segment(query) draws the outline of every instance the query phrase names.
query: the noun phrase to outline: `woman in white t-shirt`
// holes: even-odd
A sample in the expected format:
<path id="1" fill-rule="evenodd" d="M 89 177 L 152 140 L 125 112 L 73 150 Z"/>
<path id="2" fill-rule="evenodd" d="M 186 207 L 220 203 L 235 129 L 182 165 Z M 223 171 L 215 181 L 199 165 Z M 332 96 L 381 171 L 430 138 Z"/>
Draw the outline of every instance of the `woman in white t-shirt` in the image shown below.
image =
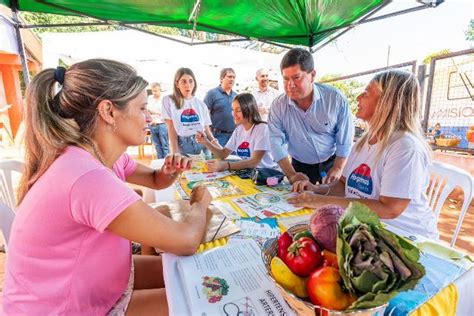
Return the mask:
<path id="1" fill-rule="evenodd" d="M 174 80 L 173 94 L 163 98 L 163 111 L 162 116 L 167 125 L 170 145 L 171 153 L 192 154 L 200 154 L 203 149 L 205 149 L 203 145 L 197 143 L 195 136 L 197 132 L 202 132 L 211 140 L 215 139 L 210 129 L 211 121 L 208 109 L 205 103 L 195 97 L 197 86 L 196 80 L 194 74 L 190 68 L 181 68 L 177 70 Z"/>
<path id="2" fill-rule="evenodd" d="M 234 122 L 237 126 L 224 148 L 221 147 L 217 141 L 210 141 L 204 134 L 199 132 L 196 136 L 198 143 L 202 144 L 208 148 L 214 155 L 221 159 L 226 159 L 233 151 L 243 160 L 234 162 L 219 160 L 212 160 L 207 162 L 209 171 L 218 171 L 235 169 L 256 168 L 254 167 L 265 168 L 272 168 L 277 167 L 270 153 L 270 144 L 268 126 L 261 118 L 256 101 L 252 94 L 248 93 L 243 93 L 236 96 L 233 101 L 232 106 Z"/>
<path id="3" fill-rule="evenodd" d="M 356 116 L 368 123 L 369 129 L 354 146 L 349 156 L 340 181 L 327 185 L 314 185 L 306 181 L 297 182 L 293 186 L 293 190 L 298 192 L 309 190 L 289 200 L 293 204 L 313 208 L 332 203 L 346 207 L 349 202 L 359 199 L 377 213 L 384 222 L 409 232 L 436 239 L 438 235 L 435 215 L 429 207 L 426 192 L 429 182 L 430 150 L 422 136 L 420 119 L 420 94 L 418 82 L 413 74 L 399 70 L 389 70 L 376 75 L 358 98 L 358 109 Z"/>

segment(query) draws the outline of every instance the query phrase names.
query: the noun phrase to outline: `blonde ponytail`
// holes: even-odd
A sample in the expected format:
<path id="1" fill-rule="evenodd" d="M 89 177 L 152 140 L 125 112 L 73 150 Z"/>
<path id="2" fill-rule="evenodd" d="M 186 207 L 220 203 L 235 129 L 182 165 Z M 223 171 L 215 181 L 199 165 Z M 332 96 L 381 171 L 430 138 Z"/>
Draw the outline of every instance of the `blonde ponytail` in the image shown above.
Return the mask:
<path id="1" fill-rule="evenodd" d="M 55 69 L 45 69 L 35 76 L 26 91 L 25 121 L 25 168 L 18 189 L 18 204 L 22 201 L 28 191 L 48 169 L 57 157 L 63 153 L 66 147 L 72 145 L 88 149 L 91 143 L 90 137 L 95 127 L 97 120 L 97 105 L 103 100 L 110 100 L 118 109 L 125 110 L 130 100 L 134 98 L 146 88 L 147 82 L 137 74 L 133 68 L 125 64 L 111 60 L 99 59 L 92 59 L 75 64 L 65 71 L 63 84 L 60 89 L 55 78 Z"/>

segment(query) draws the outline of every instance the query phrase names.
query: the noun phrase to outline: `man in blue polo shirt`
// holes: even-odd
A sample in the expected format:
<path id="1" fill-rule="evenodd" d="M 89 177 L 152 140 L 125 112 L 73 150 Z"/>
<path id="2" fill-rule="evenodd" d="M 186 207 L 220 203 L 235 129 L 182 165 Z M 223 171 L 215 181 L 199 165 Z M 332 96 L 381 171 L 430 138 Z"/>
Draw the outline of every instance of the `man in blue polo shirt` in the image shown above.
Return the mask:
<path id="1" fill-rule="evenodd" d="M 223 68 L 220 73 L 220 84 L 219 86 L 208 91 L 204 99 L 204 101 L 208 107 L 210 113 L 212 124 L 212 131 L 214 136 L 222 147 L 224 147 L 232 134 L 235 128 L 232 112 L 232 102 L 237 93 L 232 90 L 235 80 L 235 71 L 231 68 Z"/>
<path id="2" fill-rule="evenodd" d="M 289 50 L 283 58 L 280 66 L 283 78 L 285 94 L 281 95 L 275 99 L 270 110 L 268 122 L 273 156 L 291 183 L 302 180 L 309 180 L 313 183 L 330 183 L 336 181 L 340 178 L 352 145 L 354 132 L 353 120 L 347 100 L 343 94 L 334 87 L 313 83 L 315 77 L 314 62 L 311 53 L 303 49 L 297 48 Z"/>

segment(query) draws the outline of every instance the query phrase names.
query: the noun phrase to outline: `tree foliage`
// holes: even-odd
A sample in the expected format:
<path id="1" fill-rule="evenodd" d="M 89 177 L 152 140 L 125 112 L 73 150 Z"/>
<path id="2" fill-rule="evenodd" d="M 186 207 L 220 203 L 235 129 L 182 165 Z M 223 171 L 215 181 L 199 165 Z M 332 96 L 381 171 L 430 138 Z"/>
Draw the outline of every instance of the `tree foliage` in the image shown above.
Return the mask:
<path id="1" fill-rule="evenodd" d="M 469 24 L 468 28 L 465 33 L 466 36 L 466 40 L 470 41 L 474 41 L 474 19 L 471 19 L 470 22 L 470 26 Z"/>
<path id="2" fill-rule="evenodd" d="M 432 59 L 435 57 L 437 57 L 449 54 L 452 52 L 448 49 L 443 49 L 443 50 L 436 52 L 430 54 L 426 56 L 423 60 L 423 64 L 430 64 Z"/>
<path id="3" fill-rule="evenodd" d="M 325 84 L 331 85 L 335 87 L 341 91 L 347 98 L 352 112 L 354 115 L 357 111 L 357 97 L 360 93 L 365 84 L 356 80 L 352 79 L 350 80 L 343 80 L 328 82 Z M 325 81 L 333 79 L 339 77 L 339 75 L 329 74 L 322 77 L 319 81 Z"/>
<path id="4" fill-rule="evenodd" d="M 67 16 L 51 14 L 41 13 L 22 12 L 22 16 L 28 25 L 45 25 L 101 22 L 91 18 L 75 16 Z M 103 31 L 126 30 L 126 27 L 118 25 L 97 25 L 95 26 L 76 26 L 54 27 L 47 27 L 33 28 L 32 30 L 38 34 L 46 32 L 64 33 L 75 32 L 94 32 Z M 157 34 L 170 35 L 178 35 L 189 38 L 193 38 L 193 30 L 159 26 L 146 24 L 132 25 Z M 230 40 L 236 38 L 234 35 L 212 33 L 200 31 L 196 31 L 194 35 L 194 39 L 201 41 Z M 243 48 L 265 52 L 276 53 L 281 53 L 284 49 L 276 46 L 259 42 L 252 41 L 245 46 L 239 45 L 235 45 Z M 221 44 L 224 45 L 231 45 L 229 41 Z"/>
<path id="5" fill-rule="evenodd" d="M 28 25 L 49 25 L 60 24 L 83 23 L 101 22 L 91 18 L 73 16 L 66 16 L 42 13 L 38 13 L 22 12 L 22 16 Z M 78 26 L 56 27 L 50 27 L 32 28 L 36 33 L 53 32 L 59 33 L 64 32 L 92 32 L 105 31 L 124 30 L 128 28 L 118 25 L 98 25 L 96 26 Z M 176 35 L 180 34 L 178 29 L 151 25 L 143 25 L 139 27 L 149 31 L 160 34 Z"/>

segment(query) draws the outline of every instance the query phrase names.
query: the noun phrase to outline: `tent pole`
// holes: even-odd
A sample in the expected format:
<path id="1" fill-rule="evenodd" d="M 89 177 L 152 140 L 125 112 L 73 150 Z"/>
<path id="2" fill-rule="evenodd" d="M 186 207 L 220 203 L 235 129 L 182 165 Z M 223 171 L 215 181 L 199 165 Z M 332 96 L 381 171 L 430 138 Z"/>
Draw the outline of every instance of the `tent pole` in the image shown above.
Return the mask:
<path id="1" fill-rule="evenodd" d="M 201 0 L 197 0 L 194 6 L 189 18 L 188 17 L 188 22 L 191 22 L 193 19 L 193 25 L 191 41 L 191 45 L 193 45 L 195 36 L 196 36 L 197 19 L 199 14 L 200 8 L 200 4 Z"/>
<path id="2" fill-rule="evenodd" d="M 30 76 L 29 72 L 27 59 L 26 56 L 25 49 L 22 37 L 20 30 L 20 24 L 21 26 L 20 20 L 18 14 L 17 8 L 16 6 L 12 8 L 12 18 L 14 22 L 14 26 L 17 40 L 17 44 L 20 57 L 22 66 L 23 74 L 23 80 L 26 88 L 29 84 L 30 80 Z"/>

